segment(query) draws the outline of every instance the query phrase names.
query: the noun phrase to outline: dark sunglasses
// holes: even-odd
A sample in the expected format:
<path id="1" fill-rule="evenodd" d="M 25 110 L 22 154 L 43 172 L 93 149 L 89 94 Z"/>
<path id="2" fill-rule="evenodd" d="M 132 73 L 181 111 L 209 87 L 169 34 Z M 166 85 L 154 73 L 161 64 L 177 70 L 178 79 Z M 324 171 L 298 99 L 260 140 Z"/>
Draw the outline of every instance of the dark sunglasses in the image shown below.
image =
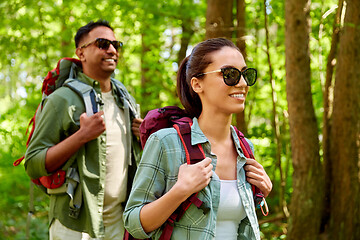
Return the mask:
<path id="1" fill-rule="evenodd" d="M 223 74 L 223 78 L 226 85 L 230 86 L 234 86 L 238 84 L 242 75 L 244 78 L 247 84 L 247 86 L 251 86 L 255 84 L 257 77 L 257 70 L 253 68 L 248 68 L 243 71 L 241 71 L 238 69 L 234 67 L 227 67 L 212 71 L 211 72 L 201 73 L 195 76 L 195 77 L 199 77 L 204 75 L 206 74 L 220 72 Z"/>
<path id="2" fill-rule="evenodd" d="M 113 46 L 116 50 L 117 51 L 122 48 L 123 44 L 122 42 L 114 40 L 114 41 L 109 40 L 104 38 L 97 38 L 93 41 L 88 43 L 81 46 L 80 48 L 85 48 L 91 45 L 91 44 L 95 44 L 99 49 L 108 50 L 110 46 L 111 43 Z"/>

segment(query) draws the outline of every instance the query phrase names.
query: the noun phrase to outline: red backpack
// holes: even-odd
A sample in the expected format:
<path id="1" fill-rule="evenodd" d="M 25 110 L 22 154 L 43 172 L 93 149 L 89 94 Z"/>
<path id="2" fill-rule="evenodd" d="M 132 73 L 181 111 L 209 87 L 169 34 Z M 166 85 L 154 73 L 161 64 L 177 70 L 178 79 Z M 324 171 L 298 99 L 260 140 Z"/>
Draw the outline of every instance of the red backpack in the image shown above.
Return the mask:
<path id="1" fill-rule="evenodd" d="M 34 115 L 31 119 L 29 123 L 27 128 L 26 133 L 27 134 L 30 127 L 32 127 L 30 132 L 26 144 L 27 148 L 33 134 L 35 127 L 35 120 L 38 109 L 42 109 L 43 105 L 43 100 L 56 90 L 58 88 L 62 86 L 68 87 L 81 96 L 84 101 L 87 115 L 92 115 L 98 111 L 97 96 L 94 89 L 90 86 L 75 79 L 74 78 L 73 67 L 75 67 L 74 65 L 81 67 L 81 61 L 77 59 L 71 58 L 63 58 L 58 61 L 57 66 L 53 70 L 49 71 L 43 81 L 42 90 L 42 100 L 37 109 Z M 48 188 L 49 189 L 55 189 L 61 187 L 65 181 L 66 177 L 66 169 L 60 169 L 49 176 L 44 176 L 37 179 L 31 179 L 32 183 L 33 182 L 46 192 Z M 21 163 L 25 156 L 23 156 L 15 161 L 12 165 L 17 166 Z M 69 162 L 65 166 L 67 169 L 73 162 Z"/>
<path id="2" fill-rule="evenodd" d="M 194 164 L 204 159 L 205 155 L 203 150 L 201 144 L 195 145 L 191 145 L 191 130 L 192 120 L 184 110 L 174 106 L 167 106 L 169 107 L 160 108 L 149 111 L 145 117 L 144 120 L 140 126 L 140 140 L 143 149 L 149 136 L 153 133 L 163 128 L 174 127 L 179 135 L 185 151 L 187 164 Z M 193 204 L 200 209 L 206 214 L 210 209 L 204 205 L 202 201 L 197 197 L 198 193 L 194 193 L 179 206 L 163 225 L 163 231 L 160 240 L 170 240 L 175 221 L 179 221 L 188 208 Z M 253 194 L 256 208 L 261 208 L 264 215 L 267 216 L 268 212 L 264 196 L 260 190 L 256 186 L 252 185 Z M 253 155 L 250 147 L 243 134 L 235 127 L 240 143 L 242 149 L 245 157 L 255 159 Z M 124 240 L 135 240 L 125 229 Z M 262 204 L 265 204 L 267 212 L 265 214 L 262 208 Z"/>

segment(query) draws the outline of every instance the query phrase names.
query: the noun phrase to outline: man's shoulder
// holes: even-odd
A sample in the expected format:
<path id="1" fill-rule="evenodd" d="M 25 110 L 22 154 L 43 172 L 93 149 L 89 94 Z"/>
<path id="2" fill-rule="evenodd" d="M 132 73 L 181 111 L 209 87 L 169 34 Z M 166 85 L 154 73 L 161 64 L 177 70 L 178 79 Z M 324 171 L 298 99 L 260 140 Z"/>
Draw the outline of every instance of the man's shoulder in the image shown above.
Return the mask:
<path id="1" fill-rule="evenodd" d="M 114 85 L 116 90 L 115 92 L 121 96 L 126 98 L 127 99 L 132 103 L 135 103 L 135 99 L 134 98 L 129 92 L 123 83 L 116 79 L 112 78 L 111 77 L 111 81 L 113 85 Z"/>
<path id="2" fill-rule="evenodd" d="M 78 94 L 72 89 L 66 86 L 62 86 L 58 88 L 52 93 L 46 98 L 55 98 L 68 99 L 75 96 L 78 96 Z"/>
<path id="3" fill-rule="evenodd" d="M 57 88 L 54 92 L 49 95 L 44 99 L 43 98 L 42 104 L 45 105 L 50 102 L 52 106 L 56 108 L 61 108 L 66 107 L 70 105 L 81 105 L 83 101 L 80 96 L 80 95 L 70 88 L 65 86 L 60 86 L 62 87 Z"/>
<path id="4" fill-rule="evenodd" d="M 111 82 L 117 87 L 121 90 L 127 92 L 128 94 L 128 92 L 124 84 L 118 80 L 114 78 L 111 78 Z"/>

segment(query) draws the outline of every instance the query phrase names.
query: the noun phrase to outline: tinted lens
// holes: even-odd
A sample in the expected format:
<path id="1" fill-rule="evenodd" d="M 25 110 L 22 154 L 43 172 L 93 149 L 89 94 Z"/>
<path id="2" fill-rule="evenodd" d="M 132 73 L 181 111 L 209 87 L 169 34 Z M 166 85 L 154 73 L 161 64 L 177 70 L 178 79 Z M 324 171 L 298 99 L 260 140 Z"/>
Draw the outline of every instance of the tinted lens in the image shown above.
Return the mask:
<path id="1" fill-rule="evenodd" d="M 233 86 L 237 84 L 239 81 L 241 74 L 241 73 L 238 69 L 234 68 L 223 68 L 222 71 L 225 84 L 229 86 Z"/>
<path id="2" fill-rule="evenodd" d="M 109 48 L 111 42 L 110 41 L 110 40 L 99 38 L 95 41 L 95 44 L 98 48 L 106 50 Z"/>
<path id="3" fill-rule="evenodd" d="M 111 41 L 107 39 L 99 38 L 98 38 L 95 43 L 97 47 L 99 47 L 101 49 L 107 50 L 109 48 L 110 44 L 112 44 L 116 50 L 117 52 L 121 46 L 122 48 L 122 43 L 119 41 Z"/>
<path id="4" fill-rule="evenodd" d="M 120 42 L 118 41 L 112 41 L 112 44 L 117 51 L 119 50 L 120 46 Z"/>
<path id="5" fill-rule="evenodd" d="M 246 81 L 248 86 L 251 86 L 255 84 L 257 77 L 257 73 L 256 69 L 252 68 L 249 68 L 247 69 L 243 72 L 242 73 L 244 77 L 245 81 Z"/>

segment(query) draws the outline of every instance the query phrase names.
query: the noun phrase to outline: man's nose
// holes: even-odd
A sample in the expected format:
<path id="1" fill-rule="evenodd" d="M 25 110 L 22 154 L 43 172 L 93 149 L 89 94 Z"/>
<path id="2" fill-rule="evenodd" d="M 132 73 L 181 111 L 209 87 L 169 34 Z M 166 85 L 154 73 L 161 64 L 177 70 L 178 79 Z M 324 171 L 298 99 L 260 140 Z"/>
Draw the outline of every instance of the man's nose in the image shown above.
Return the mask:
<path id="1" fill-rule="evenodd" d="M 108 53 L 116 54 L 118 52 L 113 45 L 114 44 L 110 44 L 108 49 L 107 50 Z"/>

